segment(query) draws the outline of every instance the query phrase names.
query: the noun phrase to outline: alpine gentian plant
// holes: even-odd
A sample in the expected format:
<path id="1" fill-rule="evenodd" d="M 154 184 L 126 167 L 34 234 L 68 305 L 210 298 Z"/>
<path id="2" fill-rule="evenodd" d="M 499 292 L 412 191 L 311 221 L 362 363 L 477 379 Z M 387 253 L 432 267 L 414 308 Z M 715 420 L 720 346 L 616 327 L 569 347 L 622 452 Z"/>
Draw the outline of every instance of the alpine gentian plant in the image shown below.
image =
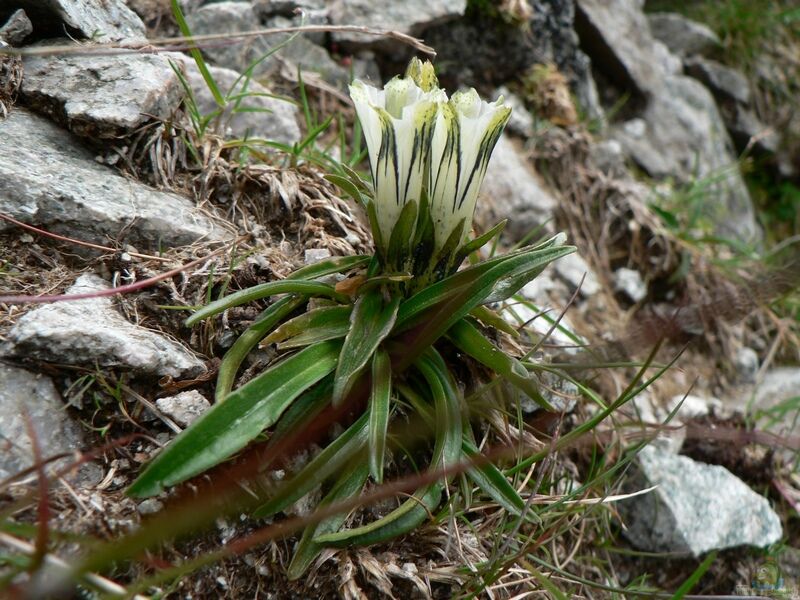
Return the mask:
<path id="1" fill-rule="evenodd" d="M 503 322 L 487 305 L 505 300 L 538 275 L 548 263 L 573 251 L 561 234 L 546 241 L 460 268 L 465 258 L 493 239 L 502 229 L 502 223 L 477 238 L 470 235 L 474 207 L 491 153 L 511 112 L 501 100 L 486 104 L 473 89 L 450 97 L 438 87 L 432 64 L 414 59 L 404 77 L 396 77 L 380 91 L 356 80 L 350 91 L 366 137 L 372 180 L 371 185 L 349 170 L 349 178 L 330 174 L 327 178 L 367 207 L 377 250 L 374 256 L 337 257 L 300 269 L 284 280 L 269 282 L 231 294 L 196 311 L 186 322 L 190 326 L 235 306 L 271 297 L 276 298 L 226 353 L 219 370 L 215 406 L 181 434 L 153 460 L 128 491 L 133 496 L 149 496 L 195 476 L 232 456 L 265 431 L 275 444 L 328 408 L 346 403 L 361 416 L 285 484 L 265 495 L 256 517 L 277 514 L 318 486 L 326 490 L 325 504 L 359 494 L 368 477 L 381 483 L 387 454 L 387 436 L 394 413 L 414 413 L 432 434 L 430 468 L 440 470 L 477 454 L 469 417 L 460 389 L 478 382 L 457 380 L 443 356 L 467 356 L 483 365 L 486 378 L 500 377 L 549 409 L 539 392 L 537 378 L 519 360 L 499 350 L 484 334 L 485 329 L 504 328 Z M 328 518 L 306 530 L 290 567 L 290 576 L 299 577 L 323 547 L 378 543 L 411 530 L 426 520 L 440 503 L 446 482 L 440 481 L 422 487 L 388 516 L 358 528 L 340 530 L 347 515 Z M 524 502 L 497 468 L 481 461 L 467 471 L 474 482 L 505 509 L 520 514 Z M 247 354 L 257 345 L 275 345 L 279 355 L 264 372 L 234 390 L 236 375 Z M 335 273 L 355 275 L 356 288 L 326 282 Z"/>

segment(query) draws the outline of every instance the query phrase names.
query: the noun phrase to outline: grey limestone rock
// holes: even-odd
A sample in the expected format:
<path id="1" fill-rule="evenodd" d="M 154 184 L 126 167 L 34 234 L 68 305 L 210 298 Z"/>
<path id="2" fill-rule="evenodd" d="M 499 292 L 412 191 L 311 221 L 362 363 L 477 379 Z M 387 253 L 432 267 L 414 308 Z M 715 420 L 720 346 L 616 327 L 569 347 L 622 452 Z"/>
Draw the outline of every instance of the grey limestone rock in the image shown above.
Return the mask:
<path id="1" fill-rule="evenodd" d="M 34 33 L 39 37 L 50 37 L 64 34 L 64 28 L 73 37 L 95 40 L 101 42 L 111 42 L 124 40 L 133 41 L 142 41 L 146 37 L 144 24 L 134 11 L 129 8 L 123 0 L 16 0 L 14 4 L 25 10 L 33 24 Z"/>
<path id="2" fill-rule="evenodd" d="M 185 17 L 193 34 L 199 35 L 239 33 L 256 29 L 261 25 L 252 3 L 239 1 L 224 1 L 204 5 Z M 229 43 L 205 47 L 203 51 L 217 66 L 243 72 L 254 62 L 270 51 L 281 39 L 273 35 L 234 40 Z M 275 56 L 270 56 L 253 68 L 253 74 L 257 76 L 268 74 L 278 68 L 279 64 Z"/>
<path id="3" fill-rule="evenodd" d="M 664 76 L 661 90 L 652 96 L 641 116 L 614 128 L 613 135 L 621 143 L 628 154 L 651 176 L 657 178 L 675 178 L 680 182 L 703 180 L 709 195 L 714 201 L 706 203 L 707 216 L 715 223 L 719 234 L 749 243 L 758 242 L 762 235 L 749 194 L 736 161 L 732 143 L 718 109 L 709 91 L 697 81 L 687 76 Z"/>
<path id="4" fill-rule="evenodd" d="M 17 321 L 8 334 L 2 353 L 9 356 L 30 358 L 54 363 L 127 369 L 139 374 L 178 378 L 196 375 L 206 370 L 203 362 L 181 345 L 159 334 L 131 323 L 118 312 L 111 297 L 107 296 L 42 305 L 28 312 Z M 66 294 L 82 294 L 109 289 L 109 284 L 95 275 L 84 274 L 67 290 Z"/>
<path id="5" fill-rule="evenodd" d="M 71 420 L 52 381 L 48 377 L 19 368 L 0 363 L 0 480 L 15 474 L 33 464 L 32 442 L 26 424 L 26 413 L 33 427 L 44 458 L 58 454 L 72 452 L 83 446 L 83 437 L 79 425 Z"/>
<path id="6" fill-rule="evenodd" d="M 408 0 L 401 2 L 394 0 L 333 0 L 329 5 L 329 16 L 332 24 L 362 26 L 399 31 L 407 34 L 416 35 L 429 26 L 457 18 L 464 14 L 468 0 Z M 380 37 L 348 32 L 333 32 L 334 40 L 369 44 L 381 41 Z"/>
<path id="7" fill-rule="evenodd" d="M 206 398 L 196 390 L 191 390 L 171 396 L 157 399 L 155 404 L 159 410 L 182 427 L 188 427 L 210 408 L 210 404 Z"/>
<path id="8" fill-rule="evenodd" d="M 179 55 L 167 55 L 127 54 L 103 56 L 62 54 L 64 55 L 30 56 L 24 58 L 24 76 L 21 92 L 28 106 L 48 115 L 79 135 L 96 138 L 112 138 L 129 133 L 151 119 L 166 119 L 174 113 L 183 98 L 183 91 L 178 78 L 170 65 L 170 60 L 179 60 Z M 73 44 L 64 44 L 68 50 Z"/>
<path id="9" fill-rule="evenodd" d="M 653 36 L 640 0 L 577 0 L 576 27 L 581 37 L 582 46 L 589 54 L 596 70 L 623 91 L 631 94 L 631 100 L 625 110 L 625 121 L 612 128 L 612 136 L 620 142 L 628 155 L 653 178 L 671 178 L 681 183 L 704 180 L 713 202 L 708 203 L 708 216 L 718 225 L 716 233 L 747 243 L 760 243 L 762 233 L 756 221 L 752 202 L 738 166 L 736 153 L 714 99 L 707 89 L 693 79 L 677 74 L 680 62 Z"/>
<path id="10" fill-rule="evenodd" d="M 33 30 L 33 25 L 23 9 L 19 9 L 14 12 L 0 28 L 0 39 L 11 45 L 20 45 Z"/>
<path id="11" fill-rule="evenodd" d="M 693 57 L 684 61 L 685 70 L 687 74 L 699 80 L 711 90 L 714 95 L 729 98 L 744 105 L 749 105 L 751 100 L 750 84 L 746 77 L 739 71 L 707 58 L 699 57 Z"/>
<path id="12" fill-rule="evenodd" d="M 476 208 L 476 221 L 486 230 L 505 218 L 509 220 L 504 233 L 511 241 L 519 240 L 532 231 L 542 226 L 551 219 L 557 204 L 556 200 L 539 179 L 528 161 L 521 155 L 514 142 L 506 136 L 501 136 L 492 155 Z"/>
<path id="13" fill-rule="evenodd" d="M 185 244 L 203 239 L 220 241 L 228 238 L 228 232 L 216 226 L 187 199 L 175 194 L 156 191 L 142 184 L 125 178 L 94 160 L 94 155 L 82 146 L 80 141 L 54 124 L 21 108 L 17 108 L 4 120 L 0 120 L 0 211 L 21 221 L 82 240 L 107 244 L 110 239 L 128 242 L 142 249 Z M 7 229 L 8 225 L 0 223 L 0 231 Z"/>
<path id="14" fill-rule="evenodd" d="M 671 52 L 681 57 L 685 57 L 693 55 L 703 55 L 719 47 L 721 43 L 719 37 L 707 26 L 687 18 L 677 13 L 665 12 L 660 12 L 647 15 L 651 30 L 654 36 L 668 47 Z"/>
<path id="15" fill-rule="evenodd" d="M 701 463 L 665 450 L 652 443 L 641 450 L 637 459 L 639 471 L 629 483 L 631 491 L 657 485 L 655 490 L 624 501 L 619 504 L 625 526 L 624 534 L 637 548 L 653 552 L 677 552 L 698 556 L 708 551 L 746 545 L 764 547 L 779 541 L 782 536 L 781 520 L 770 506 L 768 501 L 723 467 Z"/>
<path id="16" fill-rule="evenodd" d="M 304 71 L 310 71 L 319 75 L 326 81 L 344 89 L 349 81 L 349 71 L 333 60 L 325 48 L 317 44 L 304 34 L 296 37 L 276 52 L 253 66 L 253 74 L 260 78 L 267 77 L 279 70 L 285 62 L 291 63 L 290 69 L 293 73 L 298 66 Z M 300 23 L 279 15 L 274 15 L 261 22 L 255 7 L 249 2 L 226 1 L 205 5 L 186 17 L 193 32 L 198 35 L 226 33 L 238 33 L 252 30 L 259 27 L 272 28 L 289 27 Z M 288 32 L 238 40 L 233 43 L 206 47 L 203 52 L 218 66 L 243 72 L 290 37 Z"/>

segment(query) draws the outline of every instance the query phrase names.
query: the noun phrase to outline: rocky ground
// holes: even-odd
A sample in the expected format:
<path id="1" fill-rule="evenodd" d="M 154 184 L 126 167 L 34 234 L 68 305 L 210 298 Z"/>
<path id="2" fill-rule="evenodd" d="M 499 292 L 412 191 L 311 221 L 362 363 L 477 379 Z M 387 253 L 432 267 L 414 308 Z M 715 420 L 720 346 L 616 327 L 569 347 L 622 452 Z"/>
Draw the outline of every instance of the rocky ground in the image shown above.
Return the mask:
<path id="1" fill-rule="evenodd" d="M 9 558 L 34 537 L 25 526 L 38 520 L 36 456 L 53 457 L 49 528 L 65 535 L 51 550 L 66 561 L 77 546 L 67 533 L 109 540 L 130 531 L 163 508 L 167 496 L 136 503 L 122 493 L 145 461 L 210 405 L 219 358 L 260 311 L 255 306 L 231 310 L 221 322 L 188 329 L 182 323 L 187 309 L 325 257 L 370 250 L 363 214 L 324 178 L 326 161 L 347 159 L 353 114 L 345 94 L 352 75 L 379 83 L 401 71 L 414 49 L 386 36 L 337 31 L 337 25 L 373 26 L 417 36 L 436 49 L 440 80 L 451 89 L 474 85 L 484 96 L 503 94 L 516 109 L 490 164 L 475 223 L 483 230 L 508 217 L 503 243 L 509 247 L 529 235 L 564 230 L 580 252 L 555 263 L 503 313 L 511 323 L 548 331 L 540 310 L 566 311 L 541 360 L 571 364 L 582 381 L 607 400 L 619 394 L 656 341 L 667 339 L 657 359 L 665 362 L 684 349 L 675 365 L 598 434 L 598 446 L 612 455 L 642 437 L 657 437 L 606 490 L 626 492 L 658 487 L 569 526 L 571 534 L 552 544 L 552 560 L 589 584 L 546 570 L 570 596 L 603 597 L 649 573 L 647 584 L 673 592 L 712 550 L 721 553 L 694 591 L 732 594 L 737 585 L 749 585 L 765 555 L 776 557 L 787 581 L 800 586 L 798 432 L 800 381 L 796 267 L 759 260 L 780 242 L 763 220 L 744 175 L 749 160 L 780 185 L 798 182 L 798 119 L 763 107 L 760 84 L 720 60 L 723 40 L 708 26 L 668 12 L 646 13 L 640 0 L 417 0 L 180 1 L 193 34 L 232 34 L 301 23 L 335 27 L 289 40 L 289 33 L 208 42 L 202 49 L 212 77 L 229 98 L 222 107 L 185 45 L 154 42 L 180 32 L 167 0 L 53 0 L 45 4 L 18 0 L 0 6 L 0 49 L 23 49 L 23 55 L 0 54 L 0 387 L 0 586 L 27 582 Z M 306 581 L 287 583 L 283 574 L 293 539 L 274 541 L 146 591 L 171 597 L 449 597 L 475 589 L 468 567 L 489 560 L 491 515 L 469 527 L 446 522 L 384 547 L 330 553 Z M 224 519 L 193 542 L 168 545 L 139 563 L 105 574 L 123 586 L 162 568 L 212 551 L 255 530 L 257 523 Z M 520 561 L 490 587 L 491 597 L 519 597 L 542 587 Z M 554 386 L 569 428 L 585 420 L 595 407 L 577 387 Z M 593 463 L 589 448 L 560 453 L 554 472 L 579 482 Z M 342 115 L 307 151 L 295 145 L 329 115 Z M 585 362 L 586 345 L 622 368 L 597 370 Z M 12 298 L 88 294 L 85 300 L 37 303 Z M 243 379 L 259 371 L 271 357 L 266 351 L 253 355 Z M 192 267 L 140 289 L 135 285 L 193 261 Z M 533 406 L 521 408 L 530 424 L 541 418 Z M 132 285 L 130 293 L 110 296 L 108 289 Z"/>

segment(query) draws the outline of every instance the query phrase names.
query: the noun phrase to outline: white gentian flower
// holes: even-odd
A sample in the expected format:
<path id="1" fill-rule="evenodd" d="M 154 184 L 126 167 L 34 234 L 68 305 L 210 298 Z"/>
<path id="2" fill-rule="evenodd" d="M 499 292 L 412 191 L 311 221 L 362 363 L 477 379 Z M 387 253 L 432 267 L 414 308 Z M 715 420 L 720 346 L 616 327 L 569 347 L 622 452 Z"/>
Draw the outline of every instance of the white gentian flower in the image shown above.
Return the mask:
<path id="1" fill-rule="evenodd" d="M 425 179 L 425 169 L 429 163 L 430 145 L 439 104 L 446 100 L 446 95 L 439 89 L 424 91 L 409 77 L 394 77 L 382 91 L 357 80 L 349 88 L 365 135 L 375 191 L 375 204 L 381 239 L 384 245 L 388 245 L 393 228 L 404 205 L 411 199 L 419 203 Z"/>
<path id="2" fill-rule="evenodd" d="M 479 190 L 484 178 L 491 154 L 510 115 L 511 107 L 504 106 L 502 97 L 492 104 L 482 101 L 474 89 L 455 93 L 447 105 L 443 105 L 438 115 L 432 143 L 431 161 L 432 167 L 429 173 L 428 190 L 435 230 L 436 247 L 440 249 L 460 222 L 464 220 L 461 241 L 465 241 L 471 229 L 472 220 Z"/>
<path id="3" fill-rule="evenodd" d="M 484 178 L 491 153 L 510 115 L 511 108 L 503 105 L 502 97 L 492 104 L 481 100 L 474 89 L 456 93 L 449 101 L 445 92 L 439 89 L 432 63 L 412 59 L 405 77 L 395 77 L 381 91 L 358 80 L 349 87 L 366 139 L 375 191 L 374 203 L 380 239 L 376 239 L 378 246 L 386 248 L 401 211 L 407 202 L 414 201 L 419 205 L 423 193 L 427 194 L 434 231 L 434 251 L 440 251 L 461 221 L 463 225 L 456 249 L 468 237 L 479 189 Z M 430 260 L 442 258 L 435 254 Z"/>

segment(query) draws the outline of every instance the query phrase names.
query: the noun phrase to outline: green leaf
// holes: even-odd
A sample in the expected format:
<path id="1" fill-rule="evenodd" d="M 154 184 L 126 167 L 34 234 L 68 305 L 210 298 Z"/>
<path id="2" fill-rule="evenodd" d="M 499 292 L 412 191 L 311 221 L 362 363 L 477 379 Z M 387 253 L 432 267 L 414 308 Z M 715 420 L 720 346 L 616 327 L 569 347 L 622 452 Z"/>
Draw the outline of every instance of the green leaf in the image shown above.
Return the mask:
<path id="1" fill-rule="evenodd" d="M 236 292 L 203 307 L 197 311 L 185 321 L 187 326 L 191 326 L 207 318 L 233 307 L 266 297 L 286 293 L 294 293 L 309 296 L 319 296 L 331 298 L 343 303 L 348 301 L 347 297 L 337 292 L 332 285 L 313 281 L 305 281 L 285 279 L 261 284 Z"/>
<path id="2" fill-rule="evenodd" d="M 162 450 L 128 489 L 127 493 L 137 498 L 159 494 L 165 487 L 179 483 L 223 461 L 241 449 L 279 418 L 285 409 L 304 391 L 334 370 L 342 344 L 335 342 L 326 342 L 301 351 L 272 367 L 229 395 L 224 402 L 216 404 Z"/>
<path id="3" fill-rule="evenodd" d="M 372 370 L 372 386 L 369 410 L 370 414 L 369 425 L 369 470 L 374 481 L 382 484 L 387 432 L 390 412 L 391 390 L 391 362 L 387 353 L 380 349 L 373 355 Z"/>
<path id="4" fill-rule="evenodd" d="M 324 179 L 326 179 L 338 187 L 353 198 L 360 205 L 364 205 L 364 199 L 359 189 L 349 178 L 333 174 L 326 174 Z"/>
<path id="5" fill-rule="evenodd" d="M 517 360 L 496 347 L 471 323 L 466 319 L 460 319 L 447 332 L 448 337 L 458 349 L 480 362 L 502 377 L 519 389 L 543 408 L 552 411 L 552 407 L 540 394 L 537 381 L 531 377 L 526 368 Z"/>
<path id="6" fill-rule="evenodd" d="M 468 268 L 422 290 L 403 303 L 399 310 L 396 327 L 397 332 L 415 328 L 400 338 L 393 340 L 395 350 L 402 353 L 398 368 L 402 369 L 425 349 L 429 347 L 455 323 L 478 305 L 485 303 L 499 281 L 510 276 L 516 280 L 520 273 L 543 268 L 551 261 L 572 252 L 574 248 L 561 246 L 552 248 L 528 249 L 497 260 L 491 259 L 473 267 Z"/>
<path id="7" fill-rule="evenodd" d="M 231 391 L 238 371 L 245 357 L 273 327 L 285 317 L 306 301 L 304 297 L 299 298 L 290 296 L 278 300 L 265 310 L 249 328 L 245 330 L 227 352 L 223 358 L 219 368 L 215 392 L 216 403 L 222 401 Z"/>
<path id="8" fill-rule="evenodd" d="M 334 385 L 333 404 L 337 405 L 346 397 L 359 375 L 380 344 L 391 332 L 395 322 L 401 297 L 395 296 L 385 306 L 381 291 L 376 289 L 368 292 L 358 298 L 351 315 L 351 326 L 343 345 L 340 361 L 337 366 Z"/>
<path id="9" fill-rule="evenodd" d="M 411 253 L 410 242 L 413 235 L 417 217 L 417 204 L 415 200 L 410 200 L 405 203 L 395 224 L 392 230 L 387 251 L 387 261 L 390 266 L 397 270 L 404 270 L 405 264 Z"/>
<path id="10" fill-rule="evenodd" d="M 470 254 L 482 247 L 503 231 L 508 221 L 507 219 L 497 224 L 488 231 L 463 245 L 458 251 L 459 263 Z"/>
<path id="11" fill-rule="evenodd" d="M 440 469 L 457 463 L 461 455 L 462 434 L 460 408 L 460 398 L 441 359 L 432 348 L 416 364 L 429 386 L 434 400 L 436 429 L 436 439 L 434 447 L 431 468 Z M 409 532 L 425 521 L 430 513 L 437 508 L 441 500 L 444 482 L 438 481 L 416 491 L 413 497 L 383 518 L 358 528 L 317 536 L 314 541 L 322 545 L 338 547 L 379 543 Z"/>
<path id="12" fill-rule="evenodd" d="M 479 488 L 508 512 L 517 517 L 521 515 L 525 507 L 525 503 L 503 473 L 490 462 L 482 460 L 474 463 L 467 471 L 468 476 Z M 481 456 L 479 451 L 472 441 L 465 438 L 461 441 L 464 460 L 473 461 L 477 457 Z"/>
<path id="13" fill-rule="evenodd" d="M 462 295 L 465 291 L 473 288 L 488 295 L 493 285 L 508 274 L 525 265 L 547 263 L 574 251 L 574 247 L 564 246 L 549 248 L 548 244 L 551 240 L 539 246 L 526 248 L 501 256 L 493 258 L 467 268 L 423 289 L 403 303 L 398 314 L 397 327 L 404 326 L 425 310 L 441 304 L 456 296 Z M 475 306 L 483 303 L 484 296 L 480 296 Z"/>
<path id="14" fill-rule="evenodd" d="M 383 260 L 387 260 L 387 250 L 385 241 L 383 239 L 377 214 L 376 206 L 374 201 L 369 201 L 366 205 L 366 210 L 371 230 L 373 235 L 373 239 L 376 249 Z"/>
<path id="15" fill-rule="evenodd" d="M 299 280 L 309 280 L 350 270 L 367 264 L 373 257 L 366 255 L 358 255 L 343 257 L 333 257 L 301 268 L 295 271 L 284 280 L 262 284 L 267 285 L 287 283 Z M 186 324 L 192 325 L 219 312 L 225 311 L 228 307 L 210 309 L 211 307 L 224 305 L 228 299 L 261 287 L 261 285 L 241 291 L 221 299 L 214 303 L 204 307 L 187 319 Z M 321 289 L 314 287 L 310 288 L 306 287 L 306 290 Z M 317 285 L 325 285 L 304 281 L 300 283 L 311 283 Z M 243 303 L 237 300 L 235 305 Z M 197 314 L 202 311 L 207 311 L 202 314 Z M 328 288 L 323 288 L 327 293 Z"/>
<path id="16" fill-rule="evenodd" d="M 297 398 L 287 409 L 276 424 L 269 440 L 269 445 L 273 445 L 287 436 L 301 431 L 328 406 L 332 392 L 333 376 L 329 374 L 324 379 Z"/>
<path id="17" fill-rule="evenodd" d="M 344 337 L 349 329 L 349 321 L 353 306 L 343 305 L 345 306 L 330 306 L 313 309 L 285 322 L 271 332 L 264 340 L 265 344 L 279 343 L 303 334 L 316 334 L 314 337 L 315 341 Z M 306 345 L 303 343 L 297 344 L 293 346 Z"/>
<path id="18" fill-rule="evenodd" d="M 374 258 L 369 255 L 357 255 L 353 256 L 333 257 L 302 267 L 295 271 L 286 278 L 290 280 L 303 279 L 308 280 L 346 271 L 368 264 Z"/>
<path id="19" fill-rule="evenodd" d="M 315 537 L 337 531 L 347 518 L 347 513 L 342 513 L 327 518 L 305 529 L 287 571 L 289 580 L 299 579 L 306 571 L 324 547 L 314 542 Z M 344 473 L 320 503 L 318 509 L 352 497 L 358 494 L 362 488 L 370 471 L 365 463 L 355 465 L 353 470 Z"/>
<path id="20" fill-rule="evenodd" d="M 313 459 L 298 473 L 281 484 L 269 500 L 254 512 L 254 517 L 261 518 L 273 515 L 283 510 L 329 478 L 333 474 L 348 463 L 353 464 L 359 464 L 357 460 L 364 460 L 359 456 L 363 451 L 368 437 L 368 413 L 364 412 L 360 418 Z"/>
<path id="21" fill-rule="evenodd" d="M 496 312 L 484 305 L 481 305 L 471 310 L 469 315 L 475 318 L 485 325 L 491 327 L 515 337 L 520 337 L 519 331 L 510 324 Z"/>

